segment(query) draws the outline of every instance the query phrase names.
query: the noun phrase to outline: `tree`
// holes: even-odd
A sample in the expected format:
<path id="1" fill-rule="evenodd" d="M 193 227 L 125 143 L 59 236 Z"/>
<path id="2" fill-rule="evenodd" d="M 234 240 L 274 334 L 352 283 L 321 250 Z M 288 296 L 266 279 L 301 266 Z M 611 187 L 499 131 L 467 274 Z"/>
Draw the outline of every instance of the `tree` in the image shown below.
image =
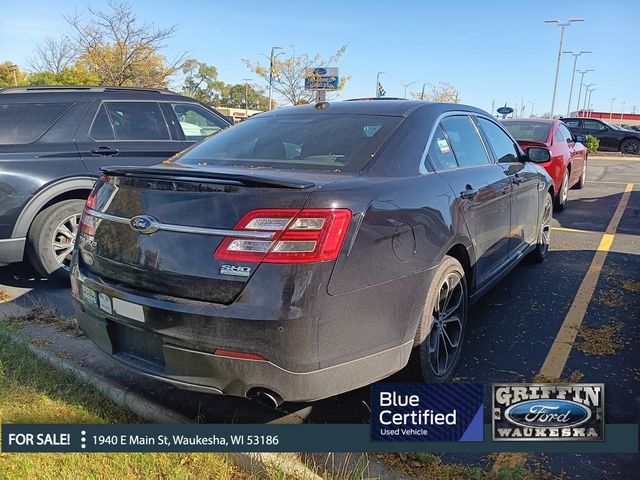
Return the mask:
<path id="1" fill-rule="evenodd" d="M 268 110 L 268 97 L 264 95 L 264 91 L 257 89 L 252 85 L 238 84 L 227 84 L 223 89 L 219 105 L 215 106 L 223 106 L 233 108 L 246 108 L 254 110 Z M 245 103 L 245 92 L 247 101 Z"/>
<path id="2" fill-rule="evenodd" d="M 318 54 L 312 57 L 305 53 L 294 57 L 286 57 L 274 56 L 273 63 L 273 79 L 272 84 L 273 90 L 279 94 L 289 103 L 294 105 L 305 104 L 314 101 L 316 93 L 312 91 L 306 91 L 304 87 L 304 79 L 305 69 L 311 67 L 326 67 L 334 65 L 344 54 L 347 47 L 343 46 L 326 61 Z M 269 83 L 270 74 L 269 57 L 265 65 L 259 61 L 243 59 L 243 63 L 254 73 Z M 347 76 L 341 76 L 337 90 L 341 90 L 351 78 Z"/>
<path id="3" fill-rule="evenodd" d="M 420 92 L 411 92 L 411 96 L 416 99 L 433 101 L 434 102 L 459 103 L 459 91 L 451 84 L 447 82 L 440 82 L 437 84 L 427 83 L 424 91 L 424 95 Z"/>
<path id="4" fill-rule="evenodd" d="M 52 71 L 40 71 L 30 74 L 27 80 L 29 85 L 95 85 L 100 83 L 99 78 L 94 74 L 89 72 L 80 64 L 75 65 L 63 68 L 60 72 L 56 73 Z"/>
<path id="5" fill-rule="evenodd" d="M 139 22 L 131 6 L 112 0 L 108 0 L 106 12 L 88 6 L 89 19 L 87 20 L 79 13 L 63 17 L 74 31 L 74 41 L 78 50 L 78 61 L 88 72 L 96 75 L 101 84 L 121 86 L 132 86 L 158 88 L 166 88 L 169 78 L 182 68 L 184 61 L 185 53 L 169 64 L 159 51 L 165 46 L 164 42 L 175 33 L 177 26 L 173 25 L 166 28 L 157 28 L 152 24 Z"/>
<path id="6" fill-rule="evenodd" d="M 17 65 L 10 61 L 6 61 L 0 64 L 0 88 L 5 87 L 24 85 L 26 84 L 27 76 L 26 72 L 22 71 Z"/>
<path id="7" fill-rule="evenodd" d="M 77 46 L 72 39 L 67 36 L 63 36 L 58 41 L 48 36 L 43 42 L 36 46 L 35 55 L 28 59 L 28 65 L 34 72 L 51 72 L 57 75 L 67 68 L 72 67 L 78 57 L 78 51 Z"/>
<path id="8" fill-rule="evenodd" d="M 193 97 L 207 104 L 213 105 L 219 102 L 224 86 L 224 82 L 218 81 L 217 78 L 218 73 L 216 67 L 193 59 L 189 59 L 184 62 L 182 70 L 185 75 L 182 92 L 185 95 Z"/>

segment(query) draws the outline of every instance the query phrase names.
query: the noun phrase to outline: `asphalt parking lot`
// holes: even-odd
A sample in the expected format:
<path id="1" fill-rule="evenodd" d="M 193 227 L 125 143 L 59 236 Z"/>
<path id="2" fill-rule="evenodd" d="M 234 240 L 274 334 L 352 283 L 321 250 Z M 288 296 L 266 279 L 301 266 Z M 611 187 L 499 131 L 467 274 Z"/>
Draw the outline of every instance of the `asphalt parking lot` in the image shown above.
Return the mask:
<path id="1" fill-rule="evenodd" d="M 551 251 L 543 264 L 522 263 L 471 309 L 471 319 L 455 380 L 489 384 L 493 382 L 527 382 L 536 379 L 553 379 L 606 383 L 606 423 L 640 423 L 640 349 L 638 341 L 638 322 L 640 318 L 640 158 L 593 158 L 589 160 L 588 185 L 582 190 L 570 190 L 567 209 L 554 213 Z M 369 387 L 308 405 L 285 404 L 279 413 L 241 399 L 223 398 L 181 391 L 154 383 L 141 383 L 137 376 L 118 368 L 113 375 L 126 375 L 125 381 L 138 386 L 139 392 L 180 411 L 188 417 L 206 422 L 260 422 L 276 420 L 283 415 L 304 409 L 301 415 L 309 422 L 332 423 L 358 423 L 368 421 Z M 14 297 L 11 301 L 22 305 L 47 304 L 66 314 L 72 313 L 67 289 L 52 286 L 46 280 L 38 279 L 28 265 L 0 267 L 0 287 Z M 594 457 L 587 461 L 563 466 L 577 473 L 596 473 L 613 458 L 603 455 L 601 461 Z M 99 365 L 108 370 L 111 361 L 86 345 L 87 364 Z M 631 457 L 614 462 L 621 472 L 631 472 Z M 490 422 L 490 408 L 485 408 L 485 422 Z M 551 469 L 562 465 L 551 457 Z"/>

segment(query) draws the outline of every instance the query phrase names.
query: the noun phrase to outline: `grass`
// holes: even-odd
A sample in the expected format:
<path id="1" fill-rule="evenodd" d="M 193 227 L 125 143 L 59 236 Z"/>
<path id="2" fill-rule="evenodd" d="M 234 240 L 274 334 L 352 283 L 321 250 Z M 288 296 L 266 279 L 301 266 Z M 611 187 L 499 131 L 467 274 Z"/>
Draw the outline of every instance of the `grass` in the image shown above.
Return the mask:
<path id="1" fill-rule="evenodd" d="M 140 423 L 142 420 L 68 375 L 54 369 L 33 355 L 25 345 L 14 342 L 0 326 L 0 421 L 6 423 Z M 43 453 L 29 454 L 0 453 L 0 480 L 29 478 L 34 479 L 64 479 L 79 478 L 92 479 L 107 478 L 130 479 L 139 478 L 162 479 L 168 478 L 185 479 L 242 479 L 251 477 L 236 468 L 229 455 L 222 454 L 132 453 L 107 454 L 103 453 L 86 454 L 82 453 L 58 454 Z"/>

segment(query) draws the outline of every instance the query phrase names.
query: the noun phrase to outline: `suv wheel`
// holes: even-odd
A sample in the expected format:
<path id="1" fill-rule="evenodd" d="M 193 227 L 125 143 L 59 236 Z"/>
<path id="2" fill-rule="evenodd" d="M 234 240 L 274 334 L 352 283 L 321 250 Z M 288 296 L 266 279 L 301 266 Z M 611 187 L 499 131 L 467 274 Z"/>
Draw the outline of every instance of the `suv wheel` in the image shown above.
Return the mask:
<path id="1" fill-rule="evenodd" d="M 467 322 L 468 296 L 465 273 L 460 263 L 453 257 L 445 256 L 435 273 L 429 289 L 422 317 L 416 333 L 416 347 L 410 366 L 410 372 L 416 379 L 426 382 L 446 382 L 452 377 L 459 359 Z"/>
<path id="2" fill-rule="evenodd" d="M 75 243 L 76 236 L 79 229 L 80 219 L 85 202 L 81 200 L 67 200 L 55 204 L 47 208 L 38 214 L 31 226 L 28 236 L 27 252 L 32 265 L 42 276 L 61 281 L 68 281 L 69 266 Z"/>
<path id="3" fill-rule="evenodd" d="M 640 154 L 640 140 L 633 138 L 628 138 L 623 141 L 620 146 L 620 152 L 624 153 L 633 154 Z"/>

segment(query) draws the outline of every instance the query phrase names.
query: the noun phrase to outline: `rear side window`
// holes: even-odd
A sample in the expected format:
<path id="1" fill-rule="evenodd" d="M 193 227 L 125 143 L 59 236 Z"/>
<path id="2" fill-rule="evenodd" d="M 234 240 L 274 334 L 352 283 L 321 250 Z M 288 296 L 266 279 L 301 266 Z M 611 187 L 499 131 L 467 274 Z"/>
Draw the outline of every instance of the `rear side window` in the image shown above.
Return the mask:
<path id="1" fill-rule="evenodd" d="M 580 126 L 579 123 L 580 123 L 578 119 L 564 119 L 563 122 L 569 127 L 576 128 Z"/>
<path id="2" fill-rule="evenodd" d="M 90 136 L 96 140 L 120 140 L 131 141 L 170 140 L 170 134 L 163 115 L 158 104 L 154 102 L 104 102 L 100 107 L 90 131 Z"/>
<path id="3" fill-rule="evenodd" d="M 218 132 L 228 126 L 224 121 L 211 112 L 198 105 L 186 103 L 172 103 L 171 105 L 178 119 L 181 128 L 187 141 L 198 141 L 206 137 Z"/>
<path id="4" fill-rule="evenodd" d="M 270 114 L 249 119 L 204 141 L 178 159 L 177 163 L 220 166 L 272 167 L 280 169 L 309 169 L 327 171 L 342 171 L 353 172 L 362 170 L 373 158 L 379 149 L 401 121 L 402 117 L 365 115 L 327 114 L 296 114 L 284 115 Z"/>
<path id="5" fill-rule="evenodd" d="M 466 167 L 490 164 L 489 159 L 476 126 L 469 116 L 453 116 L 442 119 L 441 125 L 446 132 L 449 140 L 453 148 L 454 153 L 460 167 Z"/>
<path id="6" fill-rule="evenodd" d="M 451 169 L 458 166 L 454 155 L 448 140 L 444 132 L 440 126 L 438 126 L 435 132 L 429 148 L 428 154 L 430 159 L 436 168 L 436 169 L 441 170 Z"/>
<path id="7" fill-rule="evenodd" d="M 61 116 L 72 105 L 69 103 L 21 103 L 19 104 L 0 104 L 0 144 L 25 144 L 34 142 L 44 134 L 48 129 L 52 127 Z"/>
<path id="8" fill-rule="evenodd" d="M 500 163 L 508 163 L 518 161 L 519 156 L 518 149 L 509 136 L 498 126 L 489 120 L 482 118 L 477 118 L 477 120 L 480 125 L 495 156 L 496 161 Z"/>
<path id="9" fill-rule="evenodd" d="M 591 130 L 600 130 L 604 131 L 606 129 L 605 125 L 597 121 L 591 120 L 583 120 L 583 128 Z"/>

